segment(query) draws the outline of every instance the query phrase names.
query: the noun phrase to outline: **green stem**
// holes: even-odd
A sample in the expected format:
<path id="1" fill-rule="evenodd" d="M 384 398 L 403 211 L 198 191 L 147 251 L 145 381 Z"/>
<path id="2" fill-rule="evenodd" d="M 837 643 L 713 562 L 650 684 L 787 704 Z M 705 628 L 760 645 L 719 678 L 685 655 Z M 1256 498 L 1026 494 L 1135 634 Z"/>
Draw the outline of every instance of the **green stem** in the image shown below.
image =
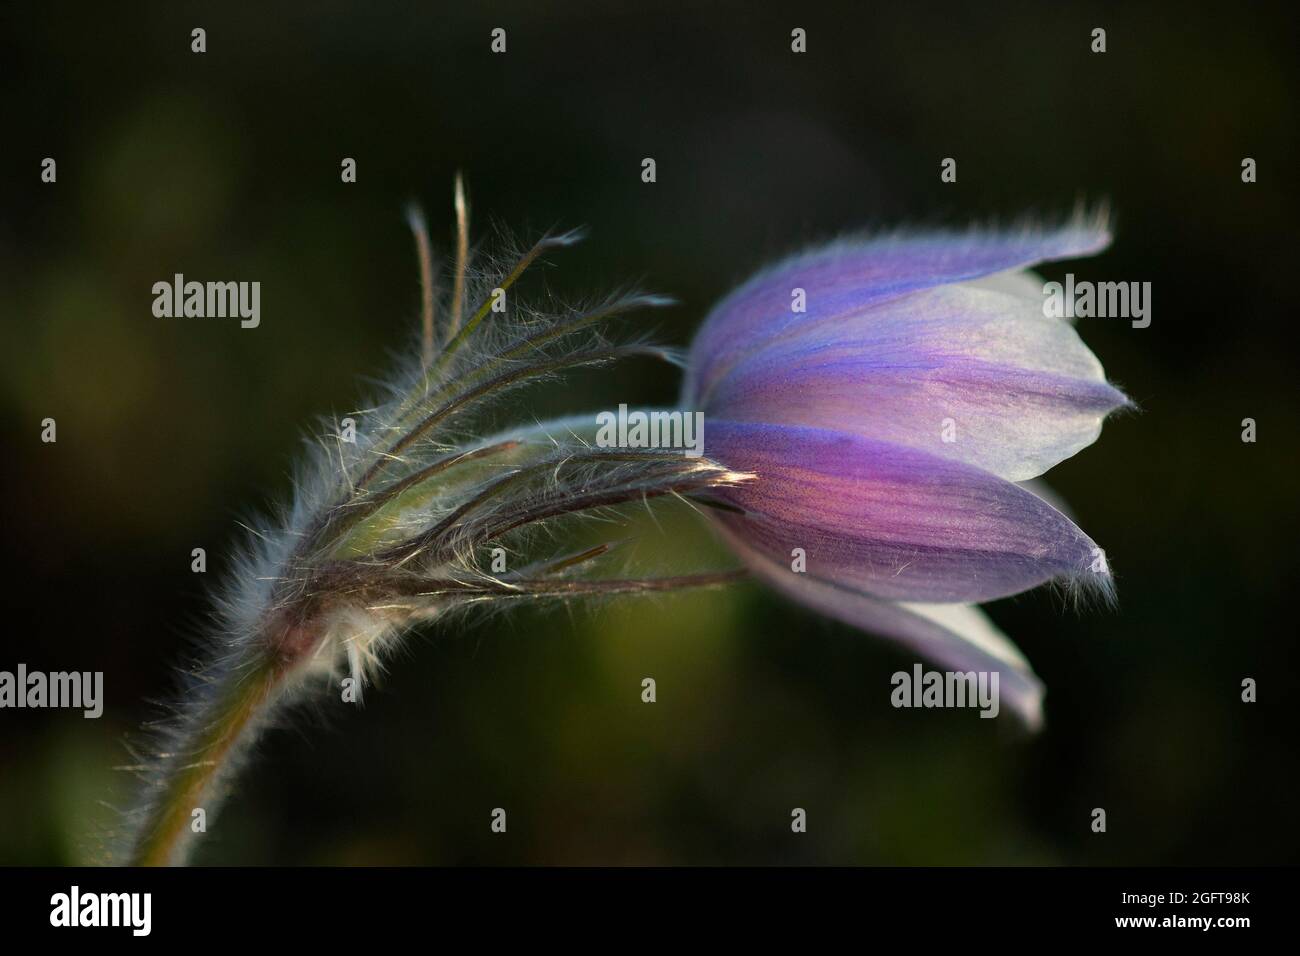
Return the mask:
<path id="1" fill-rule="evenodd" d="M 244 675 L 213 700 L 210 710 L 201 724 L 202 730 L 191 744 L 187 742 L 184 753 L 192 759 L 164 770 L 168 775 L 161 794 L 151 807 L 140 829 L 130 862 L 138 867 L 182 864 L 195 809 L 215 810 L 215 806 L 204 807 L 254 719 L 273 700 L 284 673 L 268 660 L 249 675 Z"/>

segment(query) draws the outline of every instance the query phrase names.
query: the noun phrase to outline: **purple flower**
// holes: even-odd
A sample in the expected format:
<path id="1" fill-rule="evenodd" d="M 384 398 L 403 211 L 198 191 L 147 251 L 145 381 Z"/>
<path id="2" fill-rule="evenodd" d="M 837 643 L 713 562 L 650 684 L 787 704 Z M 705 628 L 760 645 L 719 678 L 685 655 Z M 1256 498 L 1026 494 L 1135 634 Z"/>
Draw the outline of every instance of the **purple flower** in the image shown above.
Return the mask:
<path id="1" fill-rule="evenodd" d="M 1109 597 L 1113 588 L 1104 553 L 1066 515 L 1022 484 L 1095 441 L 1107 414 L 1130 405 L 1068 322 L 1044 315 L 1042 283 L 1025 270 L 1038 263 L 1097 253 L 1110 242 L 1102 224 L 1075 224 L 1060 230 L 909 235 L 834 244 L 781 262 L 744 283 L 712 311 L 692 345 L 682 404 L 707 414 L 706 452 L 714 461 L 756 477 L 722 494 L 742 512 L 719 517 L 724 536 L 755 573 L 782 593 L 836 619 L 891 638 L 947 668 L 999 672 L 1002 699 L 1033 728 L 1041 722 L 1042 685 L 1018 650 L 975 605 L 1056 580 Z"/>

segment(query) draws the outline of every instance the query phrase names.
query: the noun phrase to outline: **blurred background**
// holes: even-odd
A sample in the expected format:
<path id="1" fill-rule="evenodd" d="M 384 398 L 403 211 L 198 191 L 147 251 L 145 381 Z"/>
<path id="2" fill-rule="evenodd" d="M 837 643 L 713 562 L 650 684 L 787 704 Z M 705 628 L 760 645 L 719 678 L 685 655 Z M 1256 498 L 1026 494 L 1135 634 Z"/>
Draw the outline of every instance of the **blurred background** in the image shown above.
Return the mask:
<path id="1" fill-rule="evenodd" d="M 1032 740 L 971 712 L 891 709 L 889 676 L 912 660 L 886 643 L 804 613 L 756 586 L 591 607 L 524 610 L 418 636 L 359 710 L 306 711 L 267 739 L 195 859 L 209 864 L 1260 864 L 1297 860 L 1296 563 L 1297 73 L 1294 7 L 1227 3 L 1171 12 L 1149 4 L 808 5 L 540 3 L 301 4 L 242 10 L 168 1 L 118 10 L 57 4 L 7 5 L 0 37 L 6 135 L 0 242 L 0 415 L 8 621 L 0 637 L 0 669 L 103 670 L 107 708 L 99 721 L 56 710 L 0 712 L 0 865 L 95 862 L 99 835 L 132 790 L 123 743 L 172 688 L 172 669 L 207 615 L 206 591 L 243 535 L 235 521 L 287 495 L 301 434 L 316 414 L 353 409 L 419 320 L 418 273 L 402 206 L 421 199 L 440 247 L 450 247 L 452 175 L 466 172 L 480 240 L 494 220 L 527 237 L 551 225 L 588 225 L 590 240 L 556 258 L 545 284 L 575 296 L 638 280 L 681 301 L 653 318 L 662 339 L 684 345 L 712 302 L 759 265 L 805 244 L 863 228 L 1001 221 L 1109 200 L 1118 240 L 1101 258 L 1043 269 L 1047 277 L 1153 282 L 1151 327 L 1082 319 L 1084 338 L 1144 411 L 1109 423 L 1099 443 L 1048 476 L 1117 570 L 1120 609 L 1075 613 L 1045 590 L 989 607 L 1047 683 L 1046 731 Z M 154 318 L 151 285 L 174 275 L 262 282 L 262 324 Z M 631 364 L 616 374 L 581 376 L 534 399 L 537 410 L 671 402 L 679 382 L 661 366 Z M 674 560 L 699 540 L 672 525 L 641 528 L 642 546 Z M 508 808 L 508 834 L 489 832 L 491 808 Z M 790 834 L 790 808 L 807 808 L 808 833 Z M 209 574 L 190 573 L 193 547 L 208 549 Z M 57 158 L 57 185 L 38 180 L 43 157 Z M 940 183 L 942 158 L 958 159 L 958 183 Z M 58 444 L 39 442 L 43 418 L 58 420 Z M 507 54 L 488 51 L 493 27 L 507 29 Z M 1107 809 L 1108 833 L 1090 832 L 1092 807 Z M 1107 29 L 1107 53 L 1089 52 L 1092 28 Z M 1258 183 L 1241 183 L 1242 158 L 1258 160 Z M 807 29 L 807 54 L 790 52 L 792 28 Z M 342 158 L 357 159 L 357 183 L 340 183 Z M 190 53 L 192 28 L 207 30 L 207 53 Z M 1258 680 L 1258 703 L 1241 703 L 1243 678 Z M 658 681 L 658 703 L 640 702 L 645 676 Z M 656 158 L 658 182 L 640 182 L 645 156 Z M 1257 419 L 1258 442 L 1240 440 L 1245 417 Z"/>

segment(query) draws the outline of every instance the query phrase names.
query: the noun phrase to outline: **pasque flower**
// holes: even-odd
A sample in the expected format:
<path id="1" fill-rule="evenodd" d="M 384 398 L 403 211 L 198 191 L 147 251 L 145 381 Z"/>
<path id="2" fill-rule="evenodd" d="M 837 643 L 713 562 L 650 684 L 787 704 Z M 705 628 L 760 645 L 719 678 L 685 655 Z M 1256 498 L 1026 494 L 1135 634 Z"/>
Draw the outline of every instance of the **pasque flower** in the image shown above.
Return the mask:
<path id="1" fill-rule="evenodd" d="M 1110 242 L 1103 224 L 1078 222 L 1058 230 L 907 235 L 833 244 L 781 262 L 744 283 L 713 309 L 690 347 L 682 404 L 706 413 L 706 453 L 714 460 L 755 477 L 719 493 L 734 509 L 717 517 L 724 536 L 753 572 L 782 593 L 831 617 L 899 642 L 924 657 L 957 671 L 999 671 L 1003 698 L 1031 727 L 1040 723 L 1043 687 L 1020 652 L 975 605 L 1054 581 L 1110 598 L 1113 586 L 1104 553 L 1070 518 L 1024 484 L 1096 440 L 1106 415 L 1129 404 L 1069 323 L 1044 315 L 1042 283 L 1024 270 L 1038 263 L 1093 254 Z"/>
<path id="2" fill-rule="evenodd" d="M 132 765 L 144 780 L 123 835 L 124 853 L 140 864 L 184 863 L 193 845 L 199 811 L 208 828 L 238 767 L 262 731 L 292 705 L 310 697 L 359 702 L 363 685 L 408 629 L 478 604 L 644 593 L 729 583 L 743 570 L 631 576 L 605 558 L 614 542 L 565 546 L 567 529 L 584 517 L 683 497 L 719 506 L 720 527 L 746 566 L 780 590 L 829 615 L 897 640 L 960 670 L 998 669 L 1010 704 L 1031 723 L 1037 723 L 1042 688 L 1016 650 L 972 604 L 1064 579 L 1108 594 L 1109 573 L 1093 542 L 1059 511 L 1020 485 L 1096 439 L 1104 415 L 1127 403 L 1068 324 L 1043 317 L 1037 287 L 1016 271 L 1043 260 L 1091 253 L 1106 244 L 1103 229 L 1078 226 L 1057 232 L 899 238 L 835 245 L 786 261 L 742 286 L 712 311 L 684 362 L 673 351 L 609 331 L 629 315 L 667 300 L 642 293 L 609 296 L 581 308 L 531 306 L 515 295 L 519 280 L 539 259 L 574 242 L 574 234 L 550 235 L 506 258 L 470 257 L 467 208 L 457 183 L 457 250 L 448 289 L 440 296 L 423 219 L 413 216 L 423 287 L 423 336 L 374 404 L 324 425 L 296 485 L 292 505 L 259 525 L 216 599 L 216 621 L 183 673 L 179 701 Z M 517 390 L 577 370 L 640 357 L 671 359 L 686 366 L 685 407 L 707 413 L 703 455 L 670 448 L 602 447 L 595 414 L 538 422 L 525 404 L 505 402 Z M 806 552 L 806 574 L 788 570 L 794 548 Z M 796 289 L 807 309 L 790 310 Z"/>

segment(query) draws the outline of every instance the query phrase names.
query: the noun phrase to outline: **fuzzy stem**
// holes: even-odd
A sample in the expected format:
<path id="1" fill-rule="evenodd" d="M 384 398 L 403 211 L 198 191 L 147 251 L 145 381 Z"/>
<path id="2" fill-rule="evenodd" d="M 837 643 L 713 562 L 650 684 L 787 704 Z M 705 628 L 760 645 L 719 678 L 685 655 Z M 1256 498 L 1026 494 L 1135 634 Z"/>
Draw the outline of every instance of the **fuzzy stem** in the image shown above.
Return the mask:
<path id="1" fill-rule="evenodd" d="M 161 793 L 151 805 L 139 828 L 130 863 L 139 866 L 162 866 L 183 863 L 193 811 L 209 800 L 220 777 L 224 775 L 250 725 L 276 694 L 285 672 L 267 659 L 252 672 L 234 681 L 215 697 L 192 742 L 186 741 L 184 750 L 176 755 L 176 762 L 165 770 Z"/>
<path id="2" fill-rule="evenodd" d="M 598 365 L 628 357 L 644 356 L 666 358 L 663 348 L 645 345 L 626 345 L 590 350 L 511 370 L 464 392 L 432 411 L 385 452 L 384 456 L 375 461 L 354 484 L 355 490 L 364 490 L 407 449 L 436 426 L 476 400 L 524 380 L 584 366 Z"/>
<path id="3" fill-rule="evenodd" d="M 412 206 L 408 211 L 408 222 L 415 239 L 420 273 L 422 314 L 422 367 L 427 369 L 433 360 L 435 340 L 434 329 L 434 294 L 432 270 L 432 251 L 426 224 L 422 212 L 416 207 Z"/>
<path id="4" fill-rule="evenodd" d="M 468 236 L 469 232 L 468 211 L 462 175 L 458 172 L 455 177 L 454 196 L 454 205 L 457 222 L 456 272 L 453 281 L 452 313 L 447 335 L 449 339 L 459 331 L 464 303 L 464 290 L 468 261 Z"/>
<path id="5" fill-rule="evenodd" d="M 466 324 L 454 336 L 450 337 L 440 357 L 425 378 L 426 385 L 444 370 L 456 351 L 467 341 L 481 321 L 491 312 L 494 301 L 493 295 L 489 295 Z M 504 291 L 509 289 L 540 255 L 551 249 L 569 245 L 576 241 L 576 234 L 572 232 L 556 236 L 547 235 L 537 242 L 502 280 L 498 288 Z"/>

